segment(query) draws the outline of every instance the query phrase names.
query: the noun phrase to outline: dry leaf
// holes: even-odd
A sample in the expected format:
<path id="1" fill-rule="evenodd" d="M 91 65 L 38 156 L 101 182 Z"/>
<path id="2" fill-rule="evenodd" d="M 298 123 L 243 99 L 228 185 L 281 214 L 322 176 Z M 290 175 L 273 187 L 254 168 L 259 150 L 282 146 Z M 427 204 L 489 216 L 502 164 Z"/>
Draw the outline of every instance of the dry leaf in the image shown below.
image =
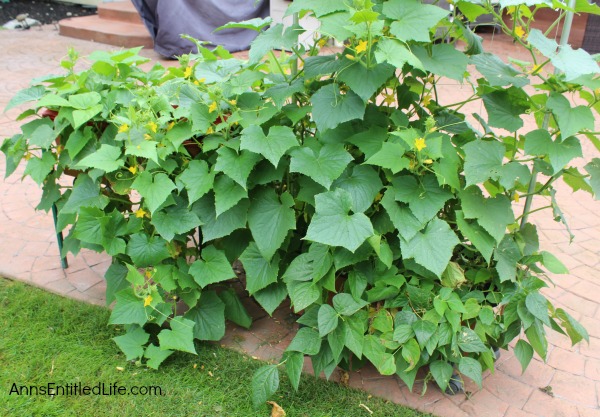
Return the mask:
<path id="1" fill-rule="evenodd" d="M 117 370 L 122 372 L 123 370 L 124 372 L 124 368 L 122 367 L 117 366 L 116 369 Z"/>
<path id="2" fill-rule="evenodd" d="M 344 386 L 348 386 L 350 377 L 348 372 L 342 371 L 341 370 L 340 383 L 340 384 Z"/>
<path id="3" fill-rule="evenodd" d="M 280 406 L 275 402 L 271 401 L 267 401 L 267 405 L 268 404 L 272 406 L 271 415 L 271 417 L 285 417 L 286 413 L 282 407 Z"/>
<path id="4" fill-rule="evenodd" d="M 368 413 L 372 415 L 373 413 L 373 411 L 371 410 L 365 405 L 361 403 L 360 402 L 359 407 L 360 407 L 364 408 Z"/>

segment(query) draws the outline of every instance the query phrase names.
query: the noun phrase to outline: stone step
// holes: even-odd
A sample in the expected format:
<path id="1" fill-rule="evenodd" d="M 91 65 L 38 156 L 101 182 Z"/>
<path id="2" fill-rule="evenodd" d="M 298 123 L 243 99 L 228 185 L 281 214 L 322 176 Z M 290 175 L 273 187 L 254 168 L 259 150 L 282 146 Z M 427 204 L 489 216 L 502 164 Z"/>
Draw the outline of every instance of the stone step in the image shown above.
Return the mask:
<path id="1" fill-rule="evenodd" d="M 127 0 L 127 1 L 108 2 L 102 3 L 98 5 L 98 16 L 103 19 L 134 23 L 141 24 L 142 21 L 137 11 L 132 2 Z"/>
<path id="2" fill-rule="evenodd" d="M 127 48 L 142 46 L 149 48 L 153 48 L 153 41 L 146 28 L 142 23 L 133 23 L 115 20 L 104 19 L 97 15 L 88 16 L 65 19 L 59 22 L 59 33 L 64 36 Z"/>

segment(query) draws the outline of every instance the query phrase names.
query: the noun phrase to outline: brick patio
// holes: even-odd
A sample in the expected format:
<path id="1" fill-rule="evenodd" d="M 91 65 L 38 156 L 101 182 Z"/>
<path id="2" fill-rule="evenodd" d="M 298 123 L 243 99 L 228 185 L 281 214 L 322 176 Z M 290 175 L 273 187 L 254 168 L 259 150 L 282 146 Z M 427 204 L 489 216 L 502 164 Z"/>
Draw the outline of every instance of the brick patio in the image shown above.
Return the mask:
<path id="1" fill-rule="evenodd" d="M 600 310 L 597 305 L 600 288 L 597 276 L 600 265 L 600 204 L 584 193 L 573 195 L 561 184 L 558 191 L 558 198 L 576 236 L 575 241 L 569 245 L 567 232 L 545 212 L 533 217 L 539 229 L 542 247 L 556 254 L 571 271 L 571 275 L 551 276 L 557 286 L 545 290 L 545 295 L 580 321 L 590 333 L 590 343 L 571 347 L 567 339 L 551 333 L 547 364 L 535 357 L 526 373 L 522 375 L 520 365 L 512 353 L 503 351 L 494 374 L 485 374 L 483 390 L 468 382 L 466 388 L 470 395 L 445 396 L 432 384 L 425 395 L 419 396 L 421 385 L 412 393 L 394 377 L 381 377 L 370 368 L 350 374 L 349 385 L 396 402 L 441 416 L 504 417 L 589 417 L 600 416 L 598 397 L 600 393 Z M 109 256 L 84 251 L 76 257 L 69 256 L 70 268 L 61 270 L 51 215 L 34 211 L 42 191 L 30 180 L 20 181 L 21 169 L 8 179 L 0 179 L 0 275 L 20 280 L 69 297 L 99 305 L 105 305 L 103 275 L 110 262 Z M 0 66 L 0 108 L 4 108 L 13 95 L 33 78 L 46 74 L 62 72 L 59 63 L 71 45 L 83 55 L 98 49 L 111 49 L 105 45 L 60 37 L 53 25 L 24 31 L 0 31 L 0 50 L 4 54 Z M 291 339 L 293 330 L 288 309 L 280 308 L 271 319 L 257 307 L 248 305 L 256 320 L 251 331 L 231 326 L 222 344 L 266 360 L 279 356 Z M 18 132 L 19 123 L 13 121 L 20 111 L 15 109 L 0 114 L 0 140 Z M 512 44 L 488 35 L 486 41 L 499 55 L 521 58 Z M 452 101 L 459 101 L 470 88 L 450 82 L 441 88 L 441 94 L 452 93 Z M 586 142 L 582 146 L 587 155 L 598 155 L 592 145 Z M 0 160 L 0 176 L 4 176 L 5 162 L 3 156 Z M 552 388 L 552 397 L 540 389 L 548 386 Z M 160 58 L 150 50 L 145 55 L 153 59 Z M 467 112 L 480 112 L 482 108 L 476 106 Z M 334 380 L 340 377 L 334 372 Z"/>

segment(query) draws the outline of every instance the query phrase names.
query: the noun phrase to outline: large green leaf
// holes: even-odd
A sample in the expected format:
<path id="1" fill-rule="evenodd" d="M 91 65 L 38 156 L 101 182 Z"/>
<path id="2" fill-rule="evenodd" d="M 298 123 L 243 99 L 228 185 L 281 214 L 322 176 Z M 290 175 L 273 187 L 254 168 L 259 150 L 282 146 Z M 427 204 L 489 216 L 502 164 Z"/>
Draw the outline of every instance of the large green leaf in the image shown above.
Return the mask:
<path id="1" fill-rule="evenodd" d="M 201 134 L 205 133 L 211 127 L 213 122 L 215 122 L 216 118 L 218 117 L 217 112 L 210 112 L 209 108 L 206 104 L 199 102 L 195 102 L 190 108 L 192 124 L 194 132 L 198 132 Z"/>
<path id="2" fill-rule="evenodd" d="M 525 330 L 525 334 L 529 342 L 535 351 L 545 361 L 547 353 L 548 345 L 544 329 L 540 322 L 536 322 Z"/>
<path id="3" fill-rule="evenodd" d="M 495 141 L 487 141 L 477 140 L 468 143 L 463 146 L 465 154 L 465 160 L 464 169 L 467 186 L 484 182 L 489 179 L 498 179 L 501 171 L 505 151 L 505 147 L 502 143 Z"/>
<path id="4" fill-rule="evenodd" d="M 352 197 L 348 191 L 338 188 L 336 190 L 320 194 L 315 197 L 316 205 L 316 211 L 307 230 L 306 239 L 332 246 L 341 246 L 353 252 L 369 237 L 374 234 L 372 225 L 368 217 L 362 213 L 349 214 L 353 210 L 352 203 Z"/>
<path id="5" fill-rule="evenodd" d="M 516 269 L 518 261 L 521 259 L 522 255 L 518 246 L 510 235 L 506 235 L 499 244 L 494 253 L 494 260 L 497 262 L 496 267 L 501 281 L 509 280 L 514 281 L 516 276 Z"/>
<path id="6" fill-rule="evenodd" d="M 144 203 L 153 214 L 167 199 L 171 194 L 172 191 L 176 189 L 176 185 L 169 178 L 165 173 L 158 173 L 155 175 L 147 171 L 143 171 L 136 178 L 131 187 L 135 190 L 139 192 L 144 199 Z"/>
<path id="7" fill-rule="evenodd" d="M 427 48 L 420 46 L 415 46 L 412 50 L 414 54 L 420 61 L 423 65 L 424 69 L 435 74 L 460 81 L 464 78 L 469 59 L 464 53 L 456 49 L 450 44 L 443 43 L 433 45 L 430 52 Z"/>
<path id="8" fill-rule="evenodd" d="M 28 138 L 28 143 L 31 145 L 38 146 L 44 149 L 48 149 L 52 143 L 56 140 L 58 135 L 54 128 L 54 123 L 49 118 L 36 119 L 21 126 L 21 127 L 24 136 Z"/>
<path id="9" fill-rule="evenodd" d="M 482 99 L 486 110 L 488 114 L 488 124 L 493 127 L 503 128 L 513 133 L 523 126 L 523 121 L 520 117 L 529 109 L 528 98 L 526 93 L 521 89 L 513 86 L 506 89 L 493 91 L 482 95 Z"/>
<path id="10" fill-rule="evenodd" d="M 477 219 L 478 224 L 482 227 L 499 243 L 504 236 L 508 225 L 514 223 L 515 219 L 510 200 L 504 195 L 500 194 L 492 198 L 485 198 L 481 190 L 475 186 L 470 186 L 461 192 L 460 195 L 462 206 L 462 210 L 466 219 Z"/>
<path id="11" fill-rule="evenodd" d="M 318 314 L 318 324 L 319 334 L 321 337 L 325 336 L 333 331 L 337 328 L 338 324 L 338 314 L 335 309 L 331 306 L 327 304 L 324 304 L 320 306 Z"/>
<path id="12" fill-rule="evenodd" d="M 287 290 L 285 284 L 281 283 L 274 283 L 263 289 L 253 294 L 254 298 L 269 315 L 272 315 L 275 310 L 282 302 L 288 295 Z"/>
<path id="13" fill-rule="evenodd" d="M 521 339 L 517 341 L 517 342 L 514 348 L 514 353 L 520 363 L 522 367 L 522 372 L 524 372 L 528 366 L 533 356 L 533 349 L 529 343 Z"/>
<path id="14" fill-rule="evenodd" d="M 252 400 L 254 408 L 258 408 L 266 402 L 270 396 L 276 392 L 279 386 L 279 373 L 277 365 L 265 365 L 258 369 L 254 374 L 251 382 L 252 394 Z"/>
<path id="15" fill-rule="evenodd" d="M 261 32 L 251 44 L 249 55 L 250 61 L 252 63 L 257 63 L 268 53 L 274 49 L 284 50 L 293 47 L 297 43 L 298 31 L 291 28 L 284 30 L 284 26 L 281 24 L 277 24 L 270 27 L 268 30 Z"/>
<path id="16" fill-rule="evenodd" d="M 115 293 L 116 303 L 111 313 L 109 324 L 137 324 L 142 326 L 147 322 L 148 318 L 143 300 L 135 294 L 133 288 L 129 287 Z"/>
<path id="17" fill-rule="evenodd" d="M 218 294 L 225 307 L 225 318 L 249 330 L 252 323 L 252 317 L 248 313 L 241 301 L 235 290 L 230 288 Z M 201 303 L 200 307 L 202 307 Z"/>
<path id="18" fill-rule="evenodd" d="M 153 266 L 158 264 L 163 260 L 169 258 L 170 254 L 167 247 L 167 241 L 159 236 L 149 236 L 144 233 L 138 233 L 131 236 L 126 248 L 127 255 L 129 255 L 136 266 L 141 267 Z"/>
<path id="19" fill-rule="evenodd" d="M 125 164 L 121 158 L 121 149 L 115 146 L 104 144 L 102 144 L 98 150 L 82 159 L 77 165 L 78 167 L 89 168 L 95 168 L 100 169 L 108 173 L 115 171 L 122 167 Z"/>
<path id="20" fill-rule="evenodd" d="M 279 197 L 272 188 L 264 188 L 257 192 L 251 199 L 251 205 L 248 212 L 248 224 L 253 237 L 259 250 L 266 260 L 270 261 L 274 254 L 281 246 L 289 230 L 295 229 L 296 222 L 293 197 L 286 191 Z"/>
<path id="21" fill-rule="evenodd" d="M 457 236 L 446 222 L 437 218 L 433 218 L 422 231 L 417 233 L 413 238 L 408 241 L 401 237 L 400 240 L 401 251 L 404 258 L 412 258 L 419 264 L 439 277 L 446 268 L 451 258 L 454 248 L 459 242 Z"/>
<path id="22" fill-rule="evenodd" d="M 460 359 L 458 366 L 459 371 L 464 375 L 468 377 L 474 381 L 481 389 L 482 385 L 482 367 L 478 360 L 470 357 L 465 356 Z"/>
<path id="23" fill-rule="evenodd" d="M 293 387 L 297 392 L 300 381 L 300 379 L 304 363 L 304 355 L 300 352 L 291 352 L 286 353 L 285 358 L 285 362 L 286 372 Z"/>
<path id="24" fill-rule="evenodd" d="M 475 331 L 469 328 L 463 326 L 458 336 L 458 340 L 457 342 L 459 347 L 463 352 L 472 353 L 481 353 L 489 351 L 489 348 L 485 346 L 485 345 Z"/>
<path id="25" fill-rule="evenodd" d="M 424 70 L 422 63 L 418 59 L 401 41 L 395 39 L 381 38 L 377 44 L 377 48 L 375 54 L 377 61 L 381 63 L 386 62 L 394 66 L 401 70 L 406 63 L 413 67 Z"/>
<path id="26" fill-rule="evenodd" d="M 259 250 L 256 244 L 253 241 L 244 251 L 240 257 L 240 260 L 243 264 L 246 275 L 246 289 L 251 295 L 267 287 L 271 284 L 277 282 L 279 269 L 279 257 L 277 256 L 270 262 L 266 260 Z"/>
<path id="27" fill-rule="evenodd" d="M 227 280 L 236 277 L 236 276 L 224 252 L 217 249 L 212 245 L 203 249 L 201 255 L 202 259 L 196 260 L 190 267 L 189 272 L 197 283 L 202 287 L 206 287 L 207 285 Z"/>
<path id="28" fill-rule="evenodd" d="M 458 227 L 463 236 L 467 239 L 480 251 L 487 263 L 489 263 L 491 259 L 496 243 L 495 239 L 484 229 L 476 222 L 467 222 L 464 217 L 464 213 L 461 211 L 456 211 L 456 219 Z"/>
<path id="29" fill-rule="evenodd" d="M 217 152 L 218 156 L 214 169 L 224 173 L 239 184 L 245 189 L 247 180 L 250 173 L 258 161 L 262 158 L 253 152 L 243 151 L 239 153 L 232 149 L 227 147 L 221 147 Z"/>
<path id="30" fill-rule="evenodd" d="M 76 178 L 71 195 L 65 204 L 61 209 L 61 213 L 76 213 L 83 207 L 93 207 L 103 209 L 108 205 L 109 199 L 100 192 L 100 186 L 96 183 L 87 175 L 81 175 Z"/>
<path id="31" fill-rule="evenodd" d="M 533 292 L 528 294 L 525 300 L 525 304 L 529 312 L 535 317 L 544 323 L 548 326 L 550 326 L 549 309 L 548 304 L 549 306 L 548 300 L 542 295 L 538 292 Z"/>
<path id="32" fill-rule="evenodd" d="M 449 15 L 448 11 L 436 6 L 422 3 L 416 0 L 392 0 L 384 3 L 383 10 L 384 15 L 393 20 L 389 31 L 401 41 L 407 41 L 412 40 L 420 42 L 430 42 L 430 30 L 442 19 Z"/>
<path id="33" fill-rule="evenodd" d="M 277 167 L 281 158 L 287 150 L 298 145 L 298 141 L 292 129 L 286 126 L 274 126 L 270 128 L 268 135 L 265 136 L 262 127 L 255 125 L 251 125 L 242 131 L 240 142 L 240 149 L 244 149 L 262 155 L 275 167 Z"/>
<path id="34" fill-rule="evenodd" d="M 214 172 L 209 172 L 208 164 L 204 161 L 200 160 L 191 160 L 185 169 L 178 178 L 184 185 L 188 195 L 188 200 L 190 205 L 199 199 L 212 189 L 214 182 Z"/>
<path id="35" fill-rule="evenodd" d="M 184 317 L 194 323 L 193 334 L 194 338 L 201 340 L 217 341 L 223 338 L 225 331 L 225 304 L 214 291 L 203 291 L 197 305 L 188 311 Z"/>
<path id="36" fill-rule="evenodd" d="M 321 290 L 317 285 L 310 281 L 306 282 L 298 281 L 289 281 L 287 284 L 288 292 L 292 303 L 294 307 L 294 311 L 298 312 L 305 309 L 319 299 L 321 295 Z"/>
<path id="37" fill-rule="evenodd" d="M 354 297 L 350 294 L 345 293 L 341 293 L 334 296 L 332 302 L 335 309 L 340 315 L 349 316 L 353 315 L 359 310 L 366 306 L 368 303 L 362 299 L 358 299 Z"/>
<path id="38" fill-rule="evenodd" d="M 25 103 L 32 101 L 36 101 L 43 97 L 46 91 L 45 86 L 37 85 L 21 90 L 11 98 L 4 110 L 5 112 L 13 108 Z"/>
<path id="39" fill-rule="evenodd" d="M 142 327 L 136 327 L 132 330 L 130 330 L 123 335 L 115 337 L 113 339 L 117 345 L 125 354 L 128 361 L 140 358 L 144 355 L 144 345 L 148 342 L 150 335 L 144 331 Z"/>
<path id="40" fill-rule="evenodd" d="M 203 241 L 206 242 L 222 237 L 230 235 L 234 230 L 246 227 L 247 218 L 247 214 L 250 203 L 248 199 L 244 199 L 230 209 L 216 217 L 214 199 L 213 195 L 209 194 L 202 198 L 193 205 L 193 209 L 203 223 L 201 227 Z"/>
<path id="41" fill-rule="evenodd" d="M 303 353 L 307 355 L 316 355 L 320 351 L 321 347 L 321 338 L 318 331 L 307 327 L 304 327 L 299 329 L 294 338 L 286 350 L 289 351 L 294 351 Z"/>
<path id="42" fill-rule="evenodd" d="M 143 356 L 148 360 L 145 365 L 151 368 L 157 370 L 161 363 L 175 352 L 171 350 L 163 350 L 151 343 L 146 349 Z"/>
<path id="43" fill-rule="evenodd" d="M 323 131 L 328 129 L 332 129 L 344 122 L 356 119 L 362 119 L 365 112 L 365 105 L 362 99 L 356 93 L 349 91 L 345 94 L 341 94 L 339 85 L 334 83 L 326 85 L 320 88 L 310 99 L 313 106 L 312 116 L 319 130 Z"/>
<path id="44" fill-rule="evenodd" d="M 453 195 L 450 191 L 439 186 L 435 175 L 426 175 L 418 178 L 411 175 L 395 177 L 392 182 L 396 201 L 408 204 L 412 213 L 420 222 L 425 223 L 434 217 L 443 208 L 446 201 L 450 199 Z"/>
<path id="45" fill-rule="evenodd" d="M 215 206 L 215 214 L 217 218 L 223 213 L 236 205 L 241 200 L 248 197 L 248 193 L 243 187 L 226 175 L 219 175 L 214 182 Z"/>
<path id="46" fill-rule="evenodd" d="M 333 183 L 332 188 L 342 188 L 349 192 L 352 198 L 353 206 L 354 211 L 363 212 L 370 207 L 383 186 L 378 174 L 373 168 L 366 166 L 354 166 L 351 170 L 347 171 Z"/>
<path id="47" fill-rule="evenodd" d="M 439 360 L 430 363 L 429 368 L 431 373 L 439 387 L 441 391 L 446 391 L 448 384 L 453 373 L 453 367 L 448 362 Z"/>
<path id="48" fill-rule="evenodd" d="M 344 171 L 353 158 L 345 149 L 342 144 L 326 144 L 317 151 L 307 147 L 299 148 L 291 151 L 291 156 L 290 171 L 302 173 L 328 189 L 330 188 L 334 180 L 338 178 Z"/>
<path id="49" fill-rule="evenodd" d="M 407 148 L 401 143 L 384 142 L 381 146 L 381 149 L 367 159 L 365 162 L 367 164 L 379 166 L 383 168 L 389 169 L 395 174 L 410 167 L 410 159 L 403 156 L 406 152 Z"/>
<path id="50" fill-rule="evenodd" d="M 600 158 L 593 158 L 592 161 L 585 165 L 585 169 L 590 175 L 589 183 L 593 190 L 594 196 L 597 200 L 600 199 Z"/>
<path id="51" fill-rule="evenodd" d="M 175 317 L 169 321 L 171 329 L 163 329 L 158 335 L 158 339 L 162 350 L 169 349 L 182 351 L 196 354 L 196 352 L 193 341 L 194 337 L 193 333 L 194 329 L 194 322 L 182 317 Z"/>
<path id="52" fill-rule="evenodd" d="M 285 16 L 289 16 L 295 13 L 299 13 L 303 11 L 310 10 L 314 12 L 317 17 L 321 17 L 338 11 L 342 11 L 347 10 L 348 6 L 341 2 L 331 2 L 319 0 L 297 0 L 290 5 L 286 11 Z"/>
<path id="53" fill-rule="evenodd" d="M 366 335 L 364 342 L 363 353 L 382 375 L 391 375 L 395 373 L 396 369 L 396 364 L 393 355 L 386 352 L 386 349 L 380 338 L 374 335 Z"/>
<path id="54" fill-rule="evenodd" d="M 526 75 L 518 71 L 510 65 L 503 62 L 497 55 L 485 52 L 487 53 L 478 54 L 471 57 L 471 62 L 475 65 L 477 69 L 485 78 L 491 86 L 503 86 L 512 85 L 516 87 L 523 87 L 529 84 L 529 80 Z"/>
<path id="55" fill-rule="evenodd" d="M 395 193 L 393 188 L 388 188 L 385 193 L 381 201 L 381 205 L 384 207 L 394 226 L 398 231 L 401 237 L 407 241 L 412 239 L 425 225 L 425 223 L 418 220 L 408 206 L 405 204 L 398 203 L 395 198 Z"/>
<path id="56" fill-rule="evenodd" d="M 392 65 L 385 63 L 375 65 L 371 67 L 364 66 L 360 61 L 351 61 L 346 59 L 346 62 L 343 68 L 338 74 L 338 79 L 350 87 L 350 89 L 366 102 L 377 92 L 387 79 L 394 75 L 395 69 Z"/>
<path id="57" fill-rule="evenodd" d="M 201 222 L 197 215 L 186 207 L 174 206 L 154 213 L 151 220 L 157 231 L 160 235 L 168 241 L 172 240 L 175 235 L 180 234 L 184 234 L 201 225 Z"/>
<path id="58" fill-rule="evenodd" d="M 595 119 L 590 107 L 582 105 L 572 108 L 568 99 L 561 94 L 557 93 L 552 93 L 548 99 L 546 105 L 553 113 L 560 129 L 562 137 L 565 143 L 567 138 L 585 129 L 594 131 Z M 597 64 L 595 68 L 599 69 Z M 578 153 L 581 153 L 580 148 Z M 580 154 L 576 156 L 582 156 Z"/>

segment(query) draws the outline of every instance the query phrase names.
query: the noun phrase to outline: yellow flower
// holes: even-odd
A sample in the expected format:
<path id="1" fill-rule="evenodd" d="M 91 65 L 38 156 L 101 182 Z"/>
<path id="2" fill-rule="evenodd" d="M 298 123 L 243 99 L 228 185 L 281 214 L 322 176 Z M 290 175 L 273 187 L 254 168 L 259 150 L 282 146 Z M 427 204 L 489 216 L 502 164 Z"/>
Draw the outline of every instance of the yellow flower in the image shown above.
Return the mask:
<path id="1" fill-rule="evenodd" d="M 525 31 L 521 26 L 517 26 L 514 30 L 515 36 L 516 34 L 519 38 L 523 38 L 524 34 L 525 36 Z"/>
<path id="2" fill-rule="evenodd" d="M 432 98 L 431 95 L 428 94 L 424 96 L 423 95 L 422 104 L 425 108 L 426 107 L 430 104 Z"/>
<path id="3" fill-rule="evenodd" d="M 420 151 L 427 147 L 426 146 L 425 139 L 423 138 L 417 138 L 414 143 L 414 145 L 417 151 Z"/>
<path id="4" fill-rule="evenodd" d="M 134 175 L 136 174 L 138 170 L 137 165 L 135 165 L 128 168 L 128 170 Z"/>
<path id="5" fill-rule="evenodd" d="M 514 193 L 513 197 L 513 201 L 517 203 L 519 202 L 520 198 L 519 194 L 518 193 Z"/>
<path id="6" fill-rule="evenodd" d="M 143 218 L 149 213 L 142 208 L 140 208 L 134 212 L 135 217 L 139 218 Z"/>
<path id="7" fill-rule="evenodd" d="M 211 126 L 207 129 L 206 134 L 210 134 L 214 133 L 214 130 L 212 126 Z"/>
<path id="8" fill-rule="evenodd" d="M 233 100 L 229 100 L 229 104 L 233 106 L 235 106 L 237 104 L 237 100 L 231 99 Z"/>
<path id="9" fill-rule="evenodd" d="M 169 123 L 167 127 L 167 131 L 169 131 L 174 127 L 175 123 L 174 121 L 173 121 Z"/>
<path id="10" fill-rule="evenodd" d="M 385 96 L 383 101 L 385 104 L 392 105 L 395 103 L 396 99 L 394 94 L 389 94 Z"/>
<path id="11" fill-rule="evenodd" d="M 327 38 L 324 38 L 320 39 L 317 43 L 317 44 L 319 47 L 323 47 L 327 44 L 328 40 Z"/>
<path id="12" fill-rule="evenodd" d="M 191 68 L 193 67 L 189 66 L 185 69 L 184 73 L 184 77 L 187 78 L 189 78 L 192 74 L 193 69 Z"/>
<path id="13" fill-rule="evenodd" d="M 124 124 L 120 126 L 118 130 L 118 133 L 124 133 L 129 131 L 129 126 L 128 124 Z"/>
<path id="14" fill-rule="evenodd" d="M 209 108 L 209 113 L 211 113 L 217 110 L 218 106 L 216 102 L 213 101 L 210 105 Z"/>
<path id="15" fill-rule="evenodd" d="M 361 40 L 355 49 L 356 53 L 361 53 L 366 51 L 368 44 L 368 42 L 364 40 Z"/>
<path id="16" fill-rule="evenodd" d="M 200 85 L 199 81 L 197 80 L 196 79 L 193 83 L 193 84 L 198 86 L 199 85 Z"/>
<path id="17" fill-rule="evenodd" d="M 201 78 L 198 80 L 199 83 L 203 83 L 207 80 L 205 78 Z"/>
<path id="18" fill-rule="evenodd" d="M 506 8 L 506 13 L 510 15 L 514 14 L 516 10 L 516 7 L 514 6 L 510 6 Z"/>
<path id="19" fill-rule="evenodd" d="M 152 121 L 148 123 L 147 127 L 154 133 L 156 133 L 158 129 L 158 125 L 154 122 Z"/>
<path id="20" fill-rule="evenodd" d="M 153 137 L 149 134 L 144 134 L 144 136 L 143 136 L 145 140 L 151 140 L 152 138 Z"/>
<path id="21" fill-rule="evenodd" d="M 433 162 L 433 160 L 431 159 L 425 159 L 423 162 L 426 164 L 432 164 Z"/>
<path id="22" fill-rule="evenodd" d="M 144 307 L 146 307 L 150 305 L 153 299 L 151 295 L 148 295 L 144 300 Z"/>

